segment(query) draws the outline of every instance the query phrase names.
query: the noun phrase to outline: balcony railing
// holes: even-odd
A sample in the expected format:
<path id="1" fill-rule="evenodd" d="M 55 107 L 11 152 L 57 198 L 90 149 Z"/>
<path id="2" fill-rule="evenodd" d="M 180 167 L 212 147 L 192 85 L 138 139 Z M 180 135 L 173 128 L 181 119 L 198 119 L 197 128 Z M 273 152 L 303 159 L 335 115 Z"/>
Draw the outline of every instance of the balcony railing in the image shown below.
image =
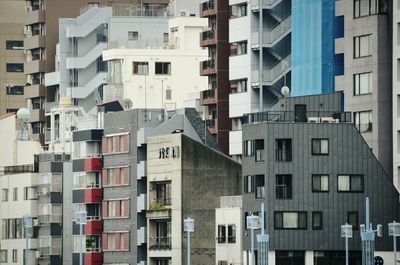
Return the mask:
<path id="1" fill-rule="evenodd" d="M 215 32 L 214 30 L 211 30 L 203 32 L 202 33 L 203 40 L 211 40 L 215 38 Z"/>
<path id="2" fill-rule="evenodd" d="M 6 166 L 3 168 L 4 174 L 8 174 L 25 173 L 34 172 L 34 165 L 21 165 L 17 166 Z"/>
<path id="3" fill-rule="evenodd" d="M 38 248 L 38 250 L 42 256 L 52 256 L 56 255 L 57 256 L 61 255 L 61 247 L 40 247 L 42 248 Z"/>
<path id="4" fill-rule="evenodd" d="M 172 247 L 171 241 L 171 237 L 150 237 L 149 240 L 150 250 L 171 250 L 171 245 Z"/>
<path id="5" fill-rule="evenodd" d="M 205 11 L 210 11 L 215 9 L 215 5 L 214 0 L 209 0 L 211 1 L 207 1 L 203 3 L 202 4 L 202 10 Z"/>
<path id="6" fill-rule="evenodd" d="M 351 112 L 344 112 L 322 111 L 308 111 L 304 113 L 297 112 L 291 111 L 268 111 L 266 112 L 262 112 L 246 114 L 244 116 L 244 124 L 252 124 L 268 122 L 288 122 L 321 123 L 351 123 Z"/>
<path id="7" fill-rule="evenodd" d="M 206 124 L 207 128 L 215 128 L 215 119 L 209 119 L 211 120 L 206 120 Z"/>
<path id="8" fill-rule="evenodd" d="M 202 99 L 211 99 L 215 98 L 215 90 L 213 89 L 208 89 L 210 90 L 206 90 L 202 91 Z"/>
<path id="9" fill-rule="evenodd" d="M 214 69 L 215 67 L 215 60 L 213 59 L 205 61 L 202 62 L 203 69 L 202 67 L 203 70 L 207 70 Z"/>
<path id="10" fill-rule="evenodd" d="M 277 185 L 276 188 L 276 198 L 282 198 L 280 199 L 291 198 L 292 196 L 292 187 L 287 185 L 283 185 L 285 184 L 281 185 Z"/>

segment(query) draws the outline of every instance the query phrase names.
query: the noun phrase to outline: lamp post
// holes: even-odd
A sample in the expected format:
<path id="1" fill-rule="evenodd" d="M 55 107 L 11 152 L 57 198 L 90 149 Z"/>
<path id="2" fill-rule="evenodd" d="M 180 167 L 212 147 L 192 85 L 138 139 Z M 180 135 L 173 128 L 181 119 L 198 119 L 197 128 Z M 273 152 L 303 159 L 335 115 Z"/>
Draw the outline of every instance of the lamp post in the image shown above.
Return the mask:
<path id="1" fill-rule="evenodd" d="M 351 238 L 352 238 L 353 234 L 352 225 L 349 225 L 347 222 L 346 224 L 341 226 L 341 237 L 343 237 L 345 238 L 345 242 L 346 260 L 346 265 L 349 265 L 349 254 L 348 239 Z"/>
<path id="2" fill-rule="evenodd" d="M 257 239 L 259 252 L 259 265 L 268 265 L 268 258 L 269 240 L 269 235 L 265 233 L 265 224 L 266 222 L 264 213 L 265 211 L 264 207 L 264 203 L 261 203 L 261 234 L 257 235 Z"/>
<path id="3" fill-rule="evenodd" d="M 78 211 L 76 215 L 76 221 L 80 226 L 80 249 L 79 264 L 82 265 L 83 265 L 83 225 L 87 223 L 87 211 L 85 210 L 80 210 L 82 211 Z"/>
<path id="4" fill-rule="evenodd" d="M 389 236 L 392 236 L 393 238 L 393 265 L 396 265 L 397 259 L 397 247 L 396 245 L 397 237 L 400 236 L 400 223 L 393 221 L 393 222 L 388 224 Z"/>
<path id="5" fill-rule="evenodd" d="M 251 230 L 251 264 L 253 265 L 255 264 L 254 245 L 254 230 L 259 229 L 260 227 L 260 221 L 258 216 L 252 214 L 252 215 L 246 217 L 247 228 Z"/>
<path id="6" fill-rule="evenodd" d="M 190 233 L 193 232 L 194 232 L 194 219 L 191 219 L 189 216 L 188 218 L 184 220 L 184 231 L 187 232 L 187 252 L 187 265 L 191 265 L 191 250 Z"/>
<path id="7" fill-rule="evenodd" d="M 28 228 L 32 228 L 32 216 L 29 214 L 25 214 L 23 217 L 23 224 L 25 231 L 25 265 L 29 265 L 29 257 L 28 234 Z"/>

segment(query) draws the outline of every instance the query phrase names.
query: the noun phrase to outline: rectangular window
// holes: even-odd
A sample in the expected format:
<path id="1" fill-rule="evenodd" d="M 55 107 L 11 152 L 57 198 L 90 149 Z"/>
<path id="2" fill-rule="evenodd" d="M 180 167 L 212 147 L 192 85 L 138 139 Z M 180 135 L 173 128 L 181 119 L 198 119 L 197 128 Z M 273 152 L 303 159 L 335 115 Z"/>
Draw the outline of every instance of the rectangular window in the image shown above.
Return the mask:
<path id="1" fill-rule="evenodd" d="M 236 226 L 234 225 L 228 225 L 228 243 L 236 243 Z"/>
<path id="2" fill-rule="evenodd" d="M 226 243 L 226 226 L 224 225 L 218 225 L 218 243 Z"/>
<path id="3" fill-rule="evenodd" d="M 372 93 L 372 73 L 370 72 L 368 73 L 363 73 L 355 74 L 354 77 L 354 95 L 359 95 Z"/>
<path id="4" fill-rule="evenodd" d="M 164 44 L 168 44 L 169 42 L 169 33 L 163 33 L 163 42 Z"/>
<path id="5" fill-rule="evenodd" d="M 148 75 L 149 73 L 148 66 L 148 62 L 133 62 L 132 65 L 132 74 L 135 75 Z"/>
<path id="6" fill-rule="evenodd" d="M 372 55 L 371 50 L 371 35 L 362 35 L 364 36 L 360 36 L 354 37 L 354 58 L 357 58 L 364 57 Z"/>
<path id="7" fill-rule="evenodd" d="M 322 230 L 322 224 L 323 226 L 322 220 L 323 216 L 322 218 L 322 212 L 312 212 L 312 229 L 315 230 Z"/>
<path id="8" fill-rule="evenodd" d="M 230 50 L 230 55 L 233 56 L 242 55 L 247 54 L 247 41 L 241 41 L 239 42 L 231 43 Z"/>
<path id="9" fill-rule="evenodd" d="M 364 111 L 360 112 L 354 112 L 354 122 L 355 126 L 359 131 L 361 133 L 368 132 L 372 131 L 372 125 L 373 127 L 372 120 L 372 111 Z"/>
<path id="10" fill-rule="evenodd" d="M 6 87 L 6 91 L 7 95 L 24 95 L 24 87 L 22 86 L 13 86 L 9 85 Z"/>
<path id="11" fill-rule="evenodd" d="M 253 189 L 253 176 L 247 175 L 249 176 L 244 176 L 244 193 L 250 193 L 254 192 Z"/>
<path id="12" fill-rule="evenodd" d="M 254 154 L 254 148 L 253 141 L 249 140 L 248 141 L 244 141 L 244 155 L 247 156 L 253 156 Z"/>
<path id="13" fill-rule="evenodd" d="M 17 113 L 18 109 L 6 109 L 6 113 Z"/>
<path id="14" fill-rule="evenodd" d="M 19 72 L 23 73 L 24 71 L 24 64 L 16 63 L 7 63 L 6 66 L 6 71 L 9 72 Z"/>
<path id="15" fill-rule="evenodd" d="M 130 40 L 137 41 L 138 39 L 138 32 L 136 31 L 129 31 L 128 34 L 128 40 Z"/>
<path id="16" fill-rule="evenodd" d="M 17 263 L 18 261 L 18 254 L 17 249 L 13 249 L 12 256 L 12 261 L 13 263 Z"/>
<path id="17" fill-rule="evenodd" d="M 338 175 L 338 191 L 343 192 L 363 192 L 364 190 L 364 180 L 363 175 Z"/>
<path id="18" fill-rule="evenodd" d="M 255 175 L 255 197 L 258 198 L 265 198 L 265 179 L 264 175 Z"/>
<path id="19" fill-rule="evenodd" d="M 354 18 L 379 14 L 383 14 L 388 12 L 388 0 L 354 0 Z"/>
<path id="20" fill-rule="evenodd" d="M 2 189 L 1 192 L 1 201 L 3 202 L 7 202 L 8 200 L 8 189 Z"/>
<path id="21" fill-rule="evenodd" d="M 37 188 L 35 187 L 24 187 L 24 200 L 33 200 L 37 199 Z"/>
<path id="22" fill-rule="evenodd" d="M 312 175 L 312 191 L 315 192 L 328 192 L 329 190 L 329 176 L 327 175 Z"/>
<path id="23" fill-rule="evenodd" d="M 312 139 L 312 155 L 328 155 L 329 153 L 329 140 L 327 139 Z"/>
<path id="24" fill-rule="evenodd" d="M 0 250 L 0 263 L 7 263 L 8 261 L 8 251 L 6 250 Z"/>
<path id="25" fill-rule="evenodd" d="M 276 175 L 276 198 L 279 199 L 291 199 L 292 197 L 292 176 L 290 175 Z"/>
<path id="26" fill-rule="evenodd" d="M 6 49 L 9 50 L 22 50 L 24 49 L 24 45 L 23 41 L 7 40 L 6 43 Z"/>
<path id="27" fill-rule="evenodd" d="M 274 223 L 275 229 L 307 229 L 307 212 L 274 212 Z"/>
<path id="28" fill-rule="evenodd" d="M 155 74 L 158 75 L 171 75 L 171 63 L 169 62 L 156 62 L 155 65 Z"/>
<path id="29" fill-rule="evenodd" d="M 347 215 L 347 223 L 351 225 L 352 225 L 353 230 L 358 230 L 358 212 L 348 212 Z"/>
<path id="30" fill-rule="evenodd" d="M 18 188 L 16 187 L 14 188 L 13 189 L 13 201 L 17 201 L 18 199 Z"/>
<path id="31" fill-rule="evenodd" d="M 292 161 L 292 140 L 290 139 L 276 139 L 275 142 L 275 147 L 276 161 Z"/>
<path id="32" fill-rule="evenodd" d="M 247 4 L 248 3 L 244 4 L 233 5 L 230 7 L 231 11 L 231 19 L 240 17 L 247 16 Z"/>
<path id="33" fill-rule="evenodd" d="M 166 89 L 166 94 L 165 99 L 167 100 L 171 100 L 172 98 L 172 90 L 170 89 Z"/>
<path id="34" fill-rule="evenodd" d="M 262 139 L 259 139 L 255 140 L 255 161 L 264 161 L 264 140 Z"/>

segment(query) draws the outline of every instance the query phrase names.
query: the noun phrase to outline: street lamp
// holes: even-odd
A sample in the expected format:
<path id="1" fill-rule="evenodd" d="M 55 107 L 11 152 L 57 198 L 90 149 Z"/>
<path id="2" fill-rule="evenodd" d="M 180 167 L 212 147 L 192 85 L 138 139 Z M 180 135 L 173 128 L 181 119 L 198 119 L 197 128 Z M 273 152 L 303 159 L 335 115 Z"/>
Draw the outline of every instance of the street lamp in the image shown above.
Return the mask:
<path id="1" fill-rule="evenodd" d="M 258 216 L 252 214 L 252 215 L 246 217 L 247 228 L 251 230 L 251 264 L 253 265 L 255 264 L 254 245 L 254 230 L 259 229 L 260 227 L 260 221 Z"/>
<path id="2" fill-rule="evenodd" d="M 25 264 L 28 265 L 29 265 L 29 254 L 28 237 L 28 228 L 32 228 L 32 217 L 30 214 L 26 214 L 24 215 L 23 216 L 23 224 L 25 231 Z"/>
<path id="3" fill-rule="evenodd" d="M 191 258 L 190 251 L 191 253 L 190 237 L 190 233 L 193 232 L 194 232 L 194 219 L 191 219 L 189 216 L 188 218 L 184 220 L 184 231 L 187 232 L 187 239 L 188 237 L 187 244 L 188 244 L 187 249 L 187 265 L 191 265 Z"/>
<path id="4" fill-rule="evenodd" d="M 80 249 L 79 264 L 82 265 L 83 265 L 83 225 L 87 223 L 87 211 L 85 210 L 81 210 L 76 213 L 76 221 L 80 226 Z"/>
<path id="5" fill-rule="evenodd" d="M 345 238 L 345 242 L 346 258 L 346 265 L 349 265 L 349 257 L 348 240 L 350 238 L 352 238 L 353 234 L 352 225 L 349 225 L 347 222 L 346 224 L 341 226 L 341 237 L 343 237 Z"/>
<path id="6" fill-rule="evenodd" d="M 393 223 L 390 223 L 388 224 L 389 236 L 393 236 L 393 256 L 394 260 L 393 261 L 393 265 L 396 265 L 397 259 L 396 253 L 397 249 L 396 245 L 397 237 L 400 236 L 400 223 L 393 221 Z"/>

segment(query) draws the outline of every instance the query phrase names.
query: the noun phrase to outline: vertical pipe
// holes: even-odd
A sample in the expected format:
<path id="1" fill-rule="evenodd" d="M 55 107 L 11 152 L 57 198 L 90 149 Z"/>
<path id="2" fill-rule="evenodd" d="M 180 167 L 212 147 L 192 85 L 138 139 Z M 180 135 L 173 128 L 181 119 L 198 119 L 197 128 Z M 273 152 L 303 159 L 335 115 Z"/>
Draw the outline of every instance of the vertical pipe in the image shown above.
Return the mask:
<path id="1" fill-rule="evenodd" d="M 263 110 L 263 61 L 263 0 L 259 0 L 259 49 L 259 98 L 260 96 L 259 102 L 259 106 L 260 110 L 258 111 L 262 112 Z"/>
<path id="2" fill-rule="evenodd" d="M 265 214 L 264 203 L 261 203 L 261 214 L 262 218 L 261 221 L 262 219 L 261 224 L 261 234 L 264 234 L 265 220 Z"/>
<path id="3" fill-rule="evenodd" d="M 364 210 L 366 210 L 365 214 L 366 222 L 365 226 L 366 224 L 366 231 L 368 231 L 372 228 L 370 227 L 369 212 L 369 199 L 370 198 L 366 197 L 365 205 L 366 209 Z"/>
<path id="4" fill-rule="evenodd" d="M 396 247 L 397 241 L 396 243 L 397 239 L 395 235 L 393 235 L 393 240 L 394 256 L 393 265 L 396 265 L 397 257 L 396 253 L 397 251 L 397 245 Z"/>
<path id="5" fill-rule="evenodd" d="M 28 240 L 28 230 L 26 226 L 25 227 L 25 265 L 29 265 L 29 257 L 28 253 L 29 255 Z"/>
<path id="6" fill-rule="evenodd" d="M 82 265 L 83 265 L 83 225 L 81 221 L 80 226 L 80 249 L 79 264 Z"/>
<path id="7" fill-rule="evenodd" d="M 348 242 L 348 238 L 346 235 L 345 239 L 345 243 L 346 253 L 345 252 L 346 258 L 346 265 L 349 265 L 349 251 Z"/>
<path id="8" fill-rule="evenodd" d="M 254 249 L 254 229 L 251 229 L 251 265 L 255 265 L 254 258 L 255 260 Z"/>
<path id="9" fill-rule="evenodd" d="M 187 258 L 187 264 L 190 265 L 191 265 L 191 258 L 190 254 L 191 250 L 191 244 L 190 235 L 190 231 L 187 232 L 188 234 L 187 233 L 188 237 L 188 243 Z"/>

